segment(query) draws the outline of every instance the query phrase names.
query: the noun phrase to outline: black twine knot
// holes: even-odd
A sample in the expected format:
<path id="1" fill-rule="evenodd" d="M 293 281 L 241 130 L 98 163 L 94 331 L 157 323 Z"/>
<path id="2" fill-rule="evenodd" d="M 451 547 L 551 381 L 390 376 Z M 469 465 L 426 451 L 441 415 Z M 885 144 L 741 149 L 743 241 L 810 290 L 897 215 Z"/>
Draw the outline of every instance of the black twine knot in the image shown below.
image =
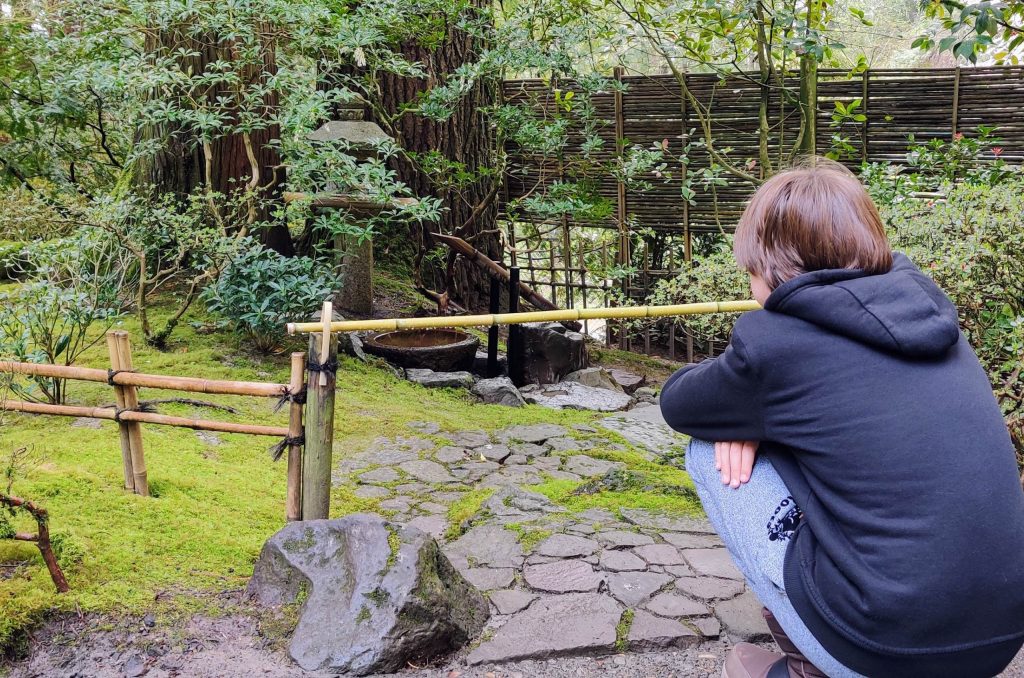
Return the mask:
<path id="1" fill-rule="evenodd" d="M 278 400 L 273 411 L 278 412 L 286 403 L 305 404 L 307 400 L 305 388 L 293 394 L 289 389 L 286 388 L 284 393 Z"/>
<path id="2" fill-rule="evenodd" d="M 107 381 L 108 385 L 113 386 L 117 386 L 114 380 L 117 375 L 127 370 L 121 370 L 107 369 Z"/>
<path id="3" fill-rule="evenodd" d="M 330 359 L 323 363 L 318 362 L 314 357 L 310 356 L 307 361 L 307 370 L 314 373 L 323 372 L 332 375 L 336 374 L 338 367 L 338 362 L 336 358 Z"/>
<path id="4" fill-rule="evenodd" d="M 270 448 L 269 451 L 272 461 L 276 462 L 280 459 L 286 448 L 293 446 L 299 446 L 304 444 L 304 434 L 286 437 Z"/>

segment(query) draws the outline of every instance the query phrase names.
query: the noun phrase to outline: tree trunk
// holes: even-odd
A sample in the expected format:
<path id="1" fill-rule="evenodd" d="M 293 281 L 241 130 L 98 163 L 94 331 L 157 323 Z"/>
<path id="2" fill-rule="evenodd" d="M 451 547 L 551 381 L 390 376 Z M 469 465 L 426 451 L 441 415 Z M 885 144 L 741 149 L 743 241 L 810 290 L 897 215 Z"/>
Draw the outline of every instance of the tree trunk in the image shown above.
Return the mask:
<path id="1" fill-rule="evenodd" d="M 497 82 L 479 82 L 462 98 L 451 117 L 442 122 L 435 122 L 414 114 L 404 114 L 393 124 L 392 129 L 400 146 L 412 153 L 438 152 L 450 161 L 464 164 L 467 171 L 473 173 L 492 168 L 495 156 L 495 136 L 482 111 L 496 102 Z M 429 234 L 433 230 L 463 238 L 488 257 L 498 261 L 503 259 L 500 239 L 495 231 L 498 212 L 497 201 L 488 199 L 500 179 L 485 177 L 456 190 L 439 186 L 429 174 L 411 162 L 399 160 L 396 167 L 402 181 L 408 185 L 416 197 L 434 196 L 440 198 L 445 209 L 438 224 L 411 224 L 412 236 L 418 245 L 428 250 L 440 244 Z M 479 40 L 460 30 L 450 21 L 445 39 L 428 47 L 413 41 L 402 44 L 401 50 L 408 59 L 423 65 L 428 78 L 411 78 L 386 75 L 381 84 L 381 106 L 391 117 L 405 106 L 415 102 L 421 93 L 446 80 L 458 67 L 475 60 L 483 47 Z M 452 268 L 452 286 L 448 291 L 453 300 L 469 310 L 485 309 L 488 304 L 490 282 L 487 273 L 472 263 L 459 259 Z M 445 271 L 439 270 L 424 278 L 439 287 L 444 287 Z M 473 0 L 473 8 L 483 8 L 483 0 Z M 488 204 L 474 215 L 475 208 L 484 203 Z"/>
<path id="2" fill-rule="evenodd" d="M 166 123 L 141 129 L 141 140 L 161 140 L 160 149 L 140 162 L 135 177 L 136 185 L 153 186 L 156 193 L 173 193 L 182 198 L 208 182 L 212 191 L 229 196 L 252 179 L 253 168 L 246 151 L 243 135 L 235 132 L 215 139 L 212 144 L 211 176 L 207 177 L 202 148 L 193 132 L 178 125 Z M 197 75 L 203 73 L 210 64 L 220 59 L 232 59 L 235 50 L 231 42 L 214 36 L 198 39 L 186 30 L 169 29 L 147 32 L 144 45 L 146 52 L 155 56 L 166 56 L 181 48 L 195 53 L 188 56 L 177 56 L 177 62 L 182 70 Z M 259 171 L 257 222 L 271 224 L 272 202 L 279 200 L 285 177 L 278 152 L 271 142 L 281 135 L 276 124 L 252 132 L 250 136 Z M 247 67 L 241 75 L 244 83 L 262 83 L 277 72 L 275 43 L 269 38 L 263 42 L 263 63 L 258 67 Z M 295 254 L 286 224 L 274 223 L 253 233 L 265 245 L 287 256 Z M 263 98 L 266 116 L 274 115 L 278 107 L 277 91 L 271 91 Z M 233 96 L 223 87 L 214 87 L 202 94 L 212 107 L 218 96 Z M 228 224 L 236 228 L 242 224 Z M 269 27 L 262 33 L 270 34 Z"/>
<path id="3" fill-rule="evenodd" d="M 800 75 L 799 98 L 801 114 L 801 130 L 797 152 L 799 156 L 813 156 L 817 153 L 816 134 L 817 96 L 817 80 L 818 60 L 814 54 L 807 52 L 800 57 Z M 806 14 L 808 30 L 818 28 L 822 9 L 820 0 L 809 0 Z"/>

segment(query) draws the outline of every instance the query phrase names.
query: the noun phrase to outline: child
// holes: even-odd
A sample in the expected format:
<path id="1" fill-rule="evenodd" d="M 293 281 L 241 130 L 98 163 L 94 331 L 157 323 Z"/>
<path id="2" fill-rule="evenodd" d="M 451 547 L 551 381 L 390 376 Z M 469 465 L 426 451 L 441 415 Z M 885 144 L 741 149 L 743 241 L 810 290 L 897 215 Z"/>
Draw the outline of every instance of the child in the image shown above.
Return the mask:
<path id="1" fill-rule="evenodd" d="M 837 164 L 819 161 L 816 165 L 787 171 L 768 180 L 756 193 L 740 220 L 733 248 L 738 264 L 750 274 L 753 295 L 765 308 L 739 317 L 729 347 L 718 357 L 676 372 L 664 386 L 660 406 L 670 426 L 693 437 L 686 462 L 707 514 L 765 608 L 765 616 L 786 657 L 742 643 L 728 656 L 723 675 L 732 678 L 791 676 L 992 677 L 1006 667 L 1024 643 L 1024 492 L 1019 484 L 1011 441 L 986 375 L 958 326 L 956 308 L 937 286 L 902 255 L 891 251 L 876 207 L 855 177 Z"/>

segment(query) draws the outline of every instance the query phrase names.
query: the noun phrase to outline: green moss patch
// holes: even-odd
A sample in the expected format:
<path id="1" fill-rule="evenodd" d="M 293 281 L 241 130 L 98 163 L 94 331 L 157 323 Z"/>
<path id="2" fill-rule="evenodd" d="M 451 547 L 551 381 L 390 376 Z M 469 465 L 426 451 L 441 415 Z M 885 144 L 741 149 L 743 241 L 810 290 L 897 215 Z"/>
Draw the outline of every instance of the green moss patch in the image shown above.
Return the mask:
<path id="1" fill-rule="evenodd" d="M 445 537 L 450 540 L 461 536 L 471 525 L 472 520 L 480 511 L 483 505 L 494 493 L 494 488 L 483 488 L 464 492 L 461 498 L 449 505 L 447 514 L 448 526 Z"/>

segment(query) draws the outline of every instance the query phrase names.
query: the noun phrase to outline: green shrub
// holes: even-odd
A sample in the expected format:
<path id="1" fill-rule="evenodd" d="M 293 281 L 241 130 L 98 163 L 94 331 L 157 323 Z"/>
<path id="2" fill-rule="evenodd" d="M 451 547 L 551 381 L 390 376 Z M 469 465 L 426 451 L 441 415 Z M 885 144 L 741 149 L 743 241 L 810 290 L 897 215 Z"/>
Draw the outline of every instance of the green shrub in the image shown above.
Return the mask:
<path id="1" fill-rule="evenodd" d="M 204 291 L 204 297 L 210 310 L 226 318 L 251 341 L 256 350 L 267 353 L 278 347 L 285 334 L 285 325 L 289 322 L 310 319 L 311 314 L 319 310 L 323 301 L 331 294 L 334 282 L 331 267 L 312 259 L 304 257 L 287 258 L 250 240 L 248 245 L 227 265 L 215 283 Z"/>
<path id="2" fill-rule="evenodd" d="M 730 240 L 708 255 L 683 264 L 681 272 L 674 277 L 657 282 L 648 304 L 679 304 L 726 300 L 739 300 L 751 298 L 749 276 L 739 268 L 733 256 Z M 711 313 L 677 318 L 680 327 L 685 326 L 693 335 L 698 344 L 706 346 L 713 342 L 720 344 L 728 342 L 737 317 L 735 313 Z"/>
<path id="3" fill-rule="evenodd" d="M 964 184 L 951 189 L 945 199 L 931 201 L 907 200 L 880 206 L 894 248 L 904 252 L 948 293 L 959 309 L 961 326 L 989 374 L 1024 466 L 1024 374 L 1022 370 L 1024 351 L 1024 251 L 1024 180 L 1014 179 L 993 186 Z"/>
<path id="4" fill-rule="evenodd" d="M 22 188 L 5 188 L 0 194 L 0 241 L 23 241 L 52 239 L 69 233 L 72 229 L 73 223 L 61 216 L 54 208 L 35 195 Z"/>
<path id="5" fill-rule="evenodd" d="M 26 362 L 73 365 L 82 353 L 103 340 L 104 334 L 92 331 L 97 323 L 108 329 L 121 314 L 127 301 L 125 295 L 127 270 L 126 261 L 119 257 L 120 250 L 99 232 L 82 228 L 71 237 L 28 245 L 20 250 L 19 257 L 26 263 L 19 271 L 28 276 L 27 282 L 0 296 L 0 357 Z M 32 378 L 46 401 L 57 404 L 63 403 L 66 396 L 66 380 L 57 378 Z M 20 396 L 35 399 L 36 395 L 22 382 L 13 385 Z"/>

